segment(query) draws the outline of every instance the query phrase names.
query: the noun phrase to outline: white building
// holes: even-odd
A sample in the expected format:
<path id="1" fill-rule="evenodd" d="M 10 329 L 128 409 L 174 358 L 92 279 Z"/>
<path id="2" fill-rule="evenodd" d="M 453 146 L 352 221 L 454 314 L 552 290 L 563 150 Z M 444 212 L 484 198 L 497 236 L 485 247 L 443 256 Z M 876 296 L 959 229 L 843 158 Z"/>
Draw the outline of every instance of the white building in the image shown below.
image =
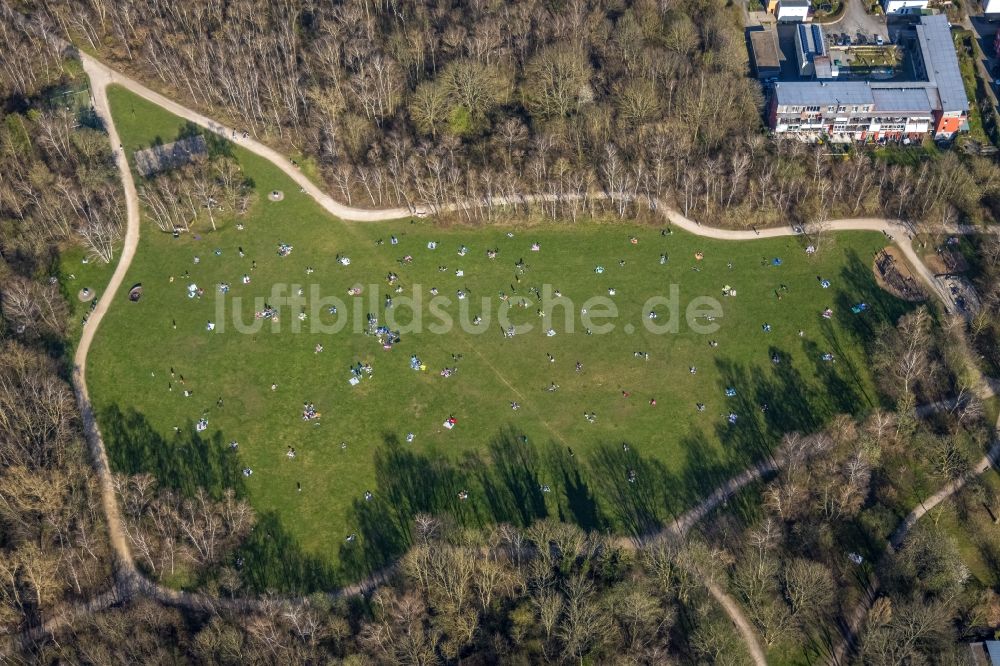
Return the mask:
<path id="1" fill-rule="evenodd" d="M 807 20 L 811 4 L 808 0 L 779 0 L 776 12 L 776 17 L 778 21 L 787 22 L 802 22 Z"/>
<path id="2" fill-rule="evenodd" d="M 886 14 L 904 14 L 918 12 L 928 7 L 928 0 L 883 0 L 883 7 Z M 1000 0 L 992 0 L 999 5 L 1000 5 Z M 991 0 L 985 0 L 988 2 Z"/>
<path id="3" fill-rule="evenodd" d="M 986 15 L 996 17 L 994 16 L 1000 15 L 1000 0 L 983 0 L 983 13 Z"/>

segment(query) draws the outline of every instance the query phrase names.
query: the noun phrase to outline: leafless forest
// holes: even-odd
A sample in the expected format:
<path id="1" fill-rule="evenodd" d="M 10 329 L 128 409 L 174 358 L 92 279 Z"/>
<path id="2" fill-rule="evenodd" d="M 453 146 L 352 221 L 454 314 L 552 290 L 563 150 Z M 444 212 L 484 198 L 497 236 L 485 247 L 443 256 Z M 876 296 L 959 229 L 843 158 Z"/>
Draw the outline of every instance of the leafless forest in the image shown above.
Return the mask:
<path id="1" fill-rule="evenodd" d="M 86 109 L 73 113 L 51 100 L 73 65 L 12 25 L 0 22 L 0 602 L 0 651 L 15 663 L 499 663 L 744 664 L 750 657 L 707 586 L 717 586 L 738 601 L 766 650 L 823 661 L 842 641 L 840 629 L 859 617 L 848 661 L 865 664 L 963 663 L 965 640 L 991 635 L 1000 623 L 1000 599 L 962 564 L 960 545 L 990 564 L 1000 560 L 1000 500 L 992 483 L 972 482 L 940 516 L 922 521 L 894 551 L 883 540 L 925 492 L 964 476 L 986 448 L 992 417 L 971 379 L 973 362 L 998 375 L 995 343 L 1000 325 L 1000 244 L 983 241 L 974 251 L 985 309 L 969 325 L 922 308 L 878 325 L 871 350 L 886 403 L 859 422 L 844 416 L 812 434 L 787 433 L 773 454 L 779 470 L 680 537 L 641 545 L 547 520 L 528 526 L 461 527 L 448 516 L 417 515 L 405 537 L 410 547 L 394 574 L 367 599 L 334 599 L 318 593 L 288 603 L 277 589 L 260 593 L 238 571 L 239 552 L 268 524 L 234 493 L 169 488 L 142 474 L 115 478 L 128 538 L 142 573 L 155 582 L 184 582 L 225 600 L 256 596 L 264 601 L 211 613 L 115 592 L 112 558 L 71 385 L 67 345 L 72 295 L 59 288 L 58 255 L 79 245 L 96 261 L 113 261 L 124 209 L 107 138 Z M 53 2 L 13 2 L 20 9 L 45 12 L 69 34 L 186 99 L 237 121 L 254 134 L 309 155 L 335 191 L 356 205 L 421 204 L 522 193 L 574 194 L 533 211 L 558 219 L 636 214 L 635 199 L 672 205 L 706 222 L 749 225 L 792 219 L 814 225 L 839 215 L 890 214 L 930 224 L 989 217 L 1000 175 L 992 161 L 947 153 L 905 164 L 860 153 L 831 157 L 821 148 L 769 141 L 760 131 L 758 94 L 744 75 L 745 58 L 735 9 L 719 3 L 453 3 Z M 182 178 L 160 178 L 142 194 L 148 211 L 165 230 L 214 213 L 204 202 L 237 210 L 251 202 L 233 164 L 223 157 L 191 165 Z M 857 614 L 863 591 L 878 588 L 870 612 Z M 60 616 L 66 619 L 54 634 L 28 631 Z M 159 206 L 182 195 L 192 211 Z M 609 203 L 586 196 L 598 190 L 613 195 Z M 470 209 L 464 214 L 478 221 L 491 213 Z"/>
<path id="2" fill-rule="evenodd" d="M 981 219 L 992 207 L 1000 180 L 992 161 L 946 154 L 938 160 L 873 159 L 870 154 L 831 155 L 827 147 L 773 142 L 762 132 L 760 88 L 749 77 L 739 6 L 716 0 L 614 0 L 422 2 L 350 0 L 334 4 L 297 0 L 181 3 L 125 0 L 27 0 L 17 3 L 46 16 L 56 28 L 142 78 L 277 145 L 297 151 L 341 199 L 354 205 L 440 207 L 444 202 L 490 200 L 527 194 L 558 195 L 530 213 L 568 221 L 584 215 L 621 216 L 668 204 L 703 222 L 732 226 L 764 225 L 792 220 L 807 224 L 837 217 L 883 214 L 934 224 L 958 218 Z M 470 206 L 458 214 L 469 219 L 488 220 L 501 212 Z M 607 202 L 589 198 L 597 191 L 611 196 Z"/>

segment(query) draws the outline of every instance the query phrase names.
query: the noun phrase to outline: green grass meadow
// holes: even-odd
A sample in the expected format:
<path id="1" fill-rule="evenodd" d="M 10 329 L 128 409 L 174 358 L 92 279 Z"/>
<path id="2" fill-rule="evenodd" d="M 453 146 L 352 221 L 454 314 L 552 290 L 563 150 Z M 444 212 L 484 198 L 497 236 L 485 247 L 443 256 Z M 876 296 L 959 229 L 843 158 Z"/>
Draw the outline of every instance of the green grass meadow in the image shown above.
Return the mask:
<path id="1" fill-rule="evenodd" d="M 183 489 L 233 487 L 248 496 L 263 521 L 243 554 L 246 577 L 254 588 L 304 590 L 350 580 L 396 556 L 406 545 L 410 516 L 419 511 L 446 513 L 468 526 L 553 516 L 599 530 L 640 534 L 668 521 L 734 472 L 767 454 L 786 431 L 815 429 L 836 412 L 863 413 L 879 403 L 865 351 L 881 323 L 895 320 L 908 307 L 877 288 L 871 271 L 872 253 L 885 244 L 881 233 L 844 233 L 823 239 L 819 253 L 807 256 L 802 238 L 721 243 L 628 222 L 445 227 L 431 219 L 349 224 L 329 216 L 273 165 L 236 147 L 232 151 L 260 194 L 241 231 L 227 218 L 213 234 L 206 223 L 176 239 L 147 222 L 125 285 L 104 319 L 90 355 L 88 377 L 113 466 L 119 471 L 155 473 L 162 482 Z M 126 152 L 177 136 L 183 121 L 115 86 L 108 92 Z M 545 284 L 569 298 L 576 331 L 566 331 L 564 308 L 556 306 L 552 325 L 536 315 L 537 305 L 510 310 L 512 323 L 531 323 L 535 330 L 505 339 L 496 318 L 501 290 L 514 300 Z M 370 311 L 386 322 L 387 273 L 396 272 L 405 292 L 393 295 L 401 342 L 386 352 L 373 336 L 351 331 Z M 241 333 L 231 319 L 235 310 L 248 325 L 277 285 L 304 290 L 306 321 L 298 320 L 299 306 L 280 307 L 279 322 Z M 649 297 L 668 294 L 676 284 L 681 321 L 677 333 L 655 334 L 646 329 Z M 587 335 L 578 312 L 592 296 L 609 296 L 619 311 L 611 333 Z M 714 334 L 695 333 L 684 323 L 684 307 L 702 295 L 717 299 L 723 310 Z M 453 301 L 445 310 L 457 323 L 444 333 L 430 330 L 442 320 L 426 310 L 432 287 Z M 411 313 L 398 302 L 419 288 L 425 301 L 421 331 L 410 333 Z M 457 324 L 460 303 L 489 322 L 470 331 Z M 345 302 L 335 317 L 313 299 L 314 291 Z M 374 374 L 351 387 L 349 367 L 370 362 Z M 308 422 L 301 418 L 303 402 L 313 402 L 322 417 Z M 131 304 L 124 293 L 133 283 L 143 283 L 143 299 Z M 190 282 L 206 290 L 202 298 L 187 298 Z M 413 353 L 428 367 L 425 372 L 409 368 Z M 362 298 L 347 297 L 354 284 L 365 285 Z M 196 436 L 194 422 L 206 417 L 208 430 Z M 340 321 L 347 323 L 338 333 L 317 332 Z M 293 245 L 291 255 L 278 257 L 279 243 Z M 267 192 L 283 190 L 284 201 L 268 201 Z M 517 283 L 515 264 L 522 258 L 527 267 Z M 850 312 L 857 301 L 870 305 L 862 315 Z M 450 431 L 441 424 L 452 414 L 459 424 Z M 735 298 L 721 295 L 725 284 L 737 289 Z M 458 367 L 450 378 L 439 375 L 444 367 Z M 836 354 L 834 364 L 820 360 L 824 352 Z M 835 310 L 831 320 L 820 317 L 827 306 Z M 670 316 L 662 304 L 656 324 Z"/>

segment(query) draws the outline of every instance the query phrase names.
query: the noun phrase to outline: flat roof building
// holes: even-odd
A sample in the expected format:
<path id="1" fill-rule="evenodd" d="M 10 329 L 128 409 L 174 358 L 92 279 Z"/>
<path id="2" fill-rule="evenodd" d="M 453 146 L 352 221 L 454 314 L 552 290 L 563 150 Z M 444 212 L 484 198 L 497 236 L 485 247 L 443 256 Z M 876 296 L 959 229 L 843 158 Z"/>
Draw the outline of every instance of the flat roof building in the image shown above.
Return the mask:
<path id="1" fill-rule="evenodd" d="M 754 67 L 757 78 L 762 79 L 777 78 L 780 74 L 780 52 L 777 45 L 776 31 L 765 29 L 750 32 L 750 38 Z"/>
<path id="2" fill-rule="evenodd" d="M 918 76 L 923 80 L 905 82 L 889 81 L 853 81 L 827 80 L 775 83 L 769 106 L 769 124 L 776 133 L 790 133 L 816 138 L 825 135 L 855 140 L 912 139 L 931 133 L 936 138 L 952 138 L 967 122 L 969 106 L 949 25 L 944 15 L 923 16 L 916 28 L 916 41 L 919 53 L 915 63 Z"/>
<path id="3" fill-rule="evenodd" d="M 1000 641 L 986 641 L 985 646 L 990 662 L 992 666 L 1000 666 Z"/>
<path id="4" fill-rule="evenodd" d="M 779 0 L 775 14 L 778 21 L 787 22 L 802 22 L 807 21 L 811 4 L 809 0 Z"/>

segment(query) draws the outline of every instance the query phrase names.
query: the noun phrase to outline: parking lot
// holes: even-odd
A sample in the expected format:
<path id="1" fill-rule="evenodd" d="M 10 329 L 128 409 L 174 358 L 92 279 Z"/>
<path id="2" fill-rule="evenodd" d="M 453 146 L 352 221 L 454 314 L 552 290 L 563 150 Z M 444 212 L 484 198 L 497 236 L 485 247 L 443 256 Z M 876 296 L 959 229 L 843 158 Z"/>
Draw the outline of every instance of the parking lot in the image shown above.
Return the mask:
<path id="1" fill-rule="evenodd" d="M 907 51 L 888 42 L 884 23 L 880 33 L 847 33 L 842 29 L 843 20 L 835 24 L 822 25 L 829 53 L 840 69 L 840 77 L 846 79 L 912 80 L 913 71 Z M 795 41 L 795 35 L 798 24 L 780 23 L 776 27 L 779 49 L 781 53 L 781 71 L 780 80 L 787 81 L 803 80 L 798 71 Z M 881 38 L 883 45 L 878 45 L 876 35 Z"/>
<path id="2" fill-rule="evenodd" d="M 883 47 L 887 44 L 885 36 L 879 33 L 871 34 L 858 33 L 852 34 L 835 31 L 825 33 L 830 46 L 839 46 L 843 47 L 854 46 Z"/>
<path id="3" fill-rule="evenodd" d="M 863 37 L 864 41 L 860 43 L 874 42 L 874 36 L 879 35 L 886 39 L 887 35 L 886 23 L 884 17 L 870 15 L 865 11 L 863 3 L 858 0 L 845 0 L 846 4 L 845 11 L 840 20 L 823 25 L 824 31 L 832 33 L 846 33 L 851 39 L 852 43 L 859 42 Z"/>

